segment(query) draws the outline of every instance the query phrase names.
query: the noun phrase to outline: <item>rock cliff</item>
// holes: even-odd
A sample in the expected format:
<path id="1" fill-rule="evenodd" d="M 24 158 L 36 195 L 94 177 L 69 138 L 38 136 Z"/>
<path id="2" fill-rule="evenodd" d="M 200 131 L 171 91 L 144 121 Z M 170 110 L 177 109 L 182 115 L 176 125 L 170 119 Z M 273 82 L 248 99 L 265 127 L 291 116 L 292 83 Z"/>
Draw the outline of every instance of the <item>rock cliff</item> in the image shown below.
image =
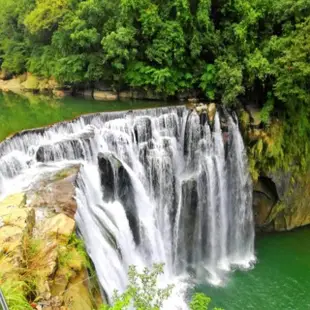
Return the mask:
<path id="1" fill-rule="evenodd" d="M 82 242 L 75 234 L 75 222 L 74 218 L 77 206 L 74 199 L 75 193 L 75 183 L 79 170 L 79 166 L 73 166 L 48 175 L 23 193 L 17 193 L 4 198 L 0 203 L 0 286 L 3 290 L 9 306 L 13 308 L 23 299 L 25 303 L 24 308 L 46 310 L 84 310 L 96 308 L 101 302 L 99 290 L 95 274 Z M 16 301 L 12 298 L 13 288 L 19 291 L 20 300 Z"/>

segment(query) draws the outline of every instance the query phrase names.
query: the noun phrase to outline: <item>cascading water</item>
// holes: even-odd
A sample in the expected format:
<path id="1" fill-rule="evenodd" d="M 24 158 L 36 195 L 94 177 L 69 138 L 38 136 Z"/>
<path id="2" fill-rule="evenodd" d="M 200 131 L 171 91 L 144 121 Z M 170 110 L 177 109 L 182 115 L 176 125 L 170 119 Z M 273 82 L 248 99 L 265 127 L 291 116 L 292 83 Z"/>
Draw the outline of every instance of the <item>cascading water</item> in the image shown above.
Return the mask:
<path id="1" fill-rule="evenodd" d="M 115 289 L 122 291 L 126 287 L 128 265 L 136 265 L 142 267 L 161 262 L 165 263 L 165 272 L 160 283 L 178 283 L 175 293 L 166 305 L 166 309 L 186 309 L 183 295 L 186 288 L 184 277 L 191 275 L 196 279 L 206 280 L 216 285 L 222 284 L 229 269 L 236 267 L 247 268 L 254 260 L 254 232 L 252 214 L 251 182 L 247 169 L 246 153 L 236 120 L 226 112 L 216 114 L 213 122 L 207 122 L 205 118 L 182 107 L 174 107 L 139 111 L 88 115 L 71 122 L 58 124 L 49 128 L 23 132 L 0 144 L 0 197 L 9 194 L 12 189 L 24 188 L 36 180 L 38 174 L 74 163 L 82 163 L 76 190 L 78 208 L 76 216 L 79 231 L 84 239 L 89 254 L 93 261 L 104 293 L 109 300 Z"/>

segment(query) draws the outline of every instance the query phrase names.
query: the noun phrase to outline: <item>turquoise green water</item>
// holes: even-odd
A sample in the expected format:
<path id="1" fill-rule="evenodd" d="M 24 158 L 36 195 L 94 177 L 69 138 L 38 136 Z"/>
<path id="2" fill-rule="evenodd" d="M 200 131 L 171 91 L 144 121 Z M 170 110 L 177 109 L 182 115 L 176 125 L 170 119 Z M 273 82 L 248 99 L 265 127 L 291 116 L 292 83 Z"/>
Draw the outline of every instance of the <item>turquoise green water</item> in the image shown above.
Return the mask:
<path id="1" fill-rule="evenodd" d="M 142 101 L 132 102 L 128 101 L 114 102 L 104 102 L 68 97 L 58 100 L 43 96 L 33 95 L 21 96 L 9 93 L 0 93 L 0 141 L 6 137 L 21 130 L 34 128 L 48 125 L 57 122 L 74 118 L 82 114 L 97 112 L 111 111 L 158 107 L 168 104 L 161 102 L 146 102 Z"/>
<path id="2" fill-rule="evenodd" d="M 212 298 L 212 305 L 229 310 L 302 310 L 310 309 L 310 229 L 303 229 L 294 232 L 266 235 L 257 237 L 256 244 L 256 252 L 258 261 L 253 270 L 245 272 L 234 272 L 231 276 L 227 286 L 223 288 L 216 288 L 208 286 L 199 286 L 196 291 L 202 291 Z"/>

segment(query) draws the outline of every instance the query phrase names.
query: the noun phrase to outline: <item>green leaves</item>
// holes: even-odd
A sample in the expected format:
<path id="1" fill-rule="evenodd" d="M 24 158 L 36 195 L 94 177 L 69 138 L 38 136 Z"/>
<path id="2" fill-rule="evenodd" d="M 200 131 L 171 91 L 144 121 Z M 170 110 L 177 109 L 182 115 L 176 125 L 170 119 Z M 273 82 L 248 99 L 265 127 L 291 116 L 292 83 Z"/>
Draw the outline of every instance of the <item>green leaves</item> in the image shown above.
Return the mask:
<path id="1" fill-rule="evenodd" d="M 190 310 L 208 310 L 209 306 L 211 302 L 211 299 L 207 296 L 202 293 L 198 293 L 194 294 L 190 303 Z M 213 308 L 213 310 L 222 310 L 224 309 L 217 308 Z"/>
<path id="2" fill-rule="evenodd" d="M 122 294 L 114 293 L 113 302 L 113 306 L 103 305 L 100 310 L 124 310 L 128 309 L 131 304 L 135 309 L 140 310 L 157 310 L 161 309 L 163 302 L 169 298 L 173 290 L 173 286 L 169 285 L 164 288 L 158 288 L 158 277 L 164 272 L 163 268 L 164 268 L 163 264 L 154 264 L 152 270 L 145 268 L 140 274 L 135 266 L 129 266 L 128 277 L 129 283 L 126 291 Z"/>
<path id="3" fill-rule="evenodd" d="M 230 57 L 226 61 L 224 58 L 220 58 L 216 59 L 215 63 L 216 73 L 216 82 L 218 87 L 220 91 L 223 104 L 229 106 L 235 106 L 238 102 L 238 97 L 243 94 L 245 90 L 243 84 L 243 69 L 242 65 L 238 62 L 236 58 L 232 56 L 228 56 Z"/>
<path id="4" fill-rule="evenodd" d="M 183 30 L 179 23 L 175 21 L 168 21 L 163 23 L 155 38 L 153 39 L 152 44 L 149 45 L 145 52 L 148 60 L 152 62 L 155 62 L 160 65 L 177 66 L 182 64 L 186 61 L 185 56 L 185 39 L 184 35 Z"/>
<path id="5" fill-rule="evenodd" d="M 201 293 L 196 293 L 193 297 L 193 298 L 190 304 L 190 309 L 193 310 L 197 310 L 208 309 L 209 303 L 210 305 L 211 300 L 210 298 Z"/>
<path id="6" fill-rule="evenodd" d="M 205 71 L 201 77 L 201 82 L 199 86 L 200 86 L 210 100 L 214 100 L 215 98 L 215 66 L 212 64 L 207 64 L 205 70 Z"/>
<path id="7" fill-rule="evenodd" d="M 67 13 L 68 7 L 68 0 L 37 0 L 35 9 L 30 12 L 25 19 L 25 24 L 28 29 L 31 33 L 36 33 L 43 30 L 47 30 L 52 31 L 57 25 L 61 20 L 63 16 Z"/>
<path id="8" fill-rule="evenodd" d="M 262 123 L 267 124 L 269 124 L 271 116 L 271 114 L 274 108 L 274 98 L 271 92 L 269 92 L 268 95 L 268 99 L 267 101 L 260 112 L 260 116 Z"/>
<path id="9" fill-rule="evenodd" d="M 164 264 L 154 264 L 152 269 L 144 268 L 143 272 L 139 272 L 135 266 L 129 266 L 128 277 L 129 283 L 126 290 L 122 295 L 115 291 L 111 307 L 108 305 L 102 305 L 100 310 L 128 310 L 133 307 L 137 310 L 161 310 L 164 302 L 171 296 L 174 287 L 173 285 L 169 285 L 163 288 L 158 288 L 158 277 L 164 273 Z M 210 298 L 201 293 L 195 293 L 190 304 L 190 310 L 207 310 L 211 300 Z M 214 308 L 214 310 L 224 310 L 222 309 Z"/>

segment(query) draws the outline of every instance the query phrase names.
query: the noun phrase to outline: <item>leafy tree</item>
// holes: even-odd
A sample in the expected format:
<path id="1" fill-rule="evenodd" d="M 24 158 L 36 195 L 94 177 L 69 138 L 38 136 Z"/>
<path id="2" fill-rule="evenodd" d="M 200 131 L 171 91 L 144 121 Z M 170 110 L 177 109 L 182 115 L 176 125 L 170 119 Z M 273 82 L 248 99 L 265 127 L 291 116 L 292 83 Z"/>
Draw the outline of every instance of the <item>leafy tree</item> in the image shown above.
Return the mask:
<path id="1" fill-rule="evenodd" d="M 98 81 L 104 81 L 117 91 L 130 88 L 158 93 L 165 98 L 183 93 L 221 102 L 228 107 L 238 107 L 245 104 L 254 104 L 260 107 L 264 126 L 271 126 L 274 115 L 279 118 L 284 128 L 284 140 L 281 147 L 289 163 L 301 163 L 305 168 L 310 162 L 306 155 L 310 145 L 310 123 L 309 66 L 310 0 L 234 0 L 213 1 L 209 0 L 117 0 L 113 1 L 99 0 L 0 0 L 0 68 L 7 76 L 28 72 L 47 78 L 55 78 L 60 82 L 77 86 L 92 86 Z M 293 147 L 288 141 L 296 142 Z"/>
<path id="2" fill-rule="evenodd" d="M 171 294 L 173 287 L 172 285 L 166 286 L 168 287 L 162 289 L 157 287 L 157 279 L 160 274 L 163 274 L 163 264 L 154 264 L 152 271 L 145 267 L 142 273 L 138 272 L 135 266 L 130 266 L 128 276 L 129 283 L 126 291 L 122 294 L 115 293 L 113 300 L 113 306 L 103 305 L 101 310 L 110 310 L 127 309 L 131 304 L 138 310 L 142 310 L 146 309 L 151 310 L 157 310 L 161 308 L 165 300 L 168 299 Z"/>
<path id="3" fill-rule="evenodd" d="M 190 304 L 190 309 L 193 310 L 207 310 L 211 301 L 211 299 L 202 293 L 196 293 L 195 295 L 194 293 L 192 300 Z M 222 310 L 224 309 L 217 308 L 213 308 L 213 310 Z"/>
<path id="4" fill-rule="evenodd" d="M 36 4 L 35 8 L 31 11 L 29 13 L 25 18 L 24 22 L 26 26 L 31 33 L 35 33 L 46 30 L 49 31 L 53 31 L 66 13 L 68 9 L 68 0 L 36 0 Z"/>
<path id="5" fill-rule="evenodd" d="M 162 308 L 164 301 L 170 297 L 173 289 L 173 285 L 169 285 L 164 288 L 158 288 L 157 284 L 158 276 L 163 274 L 163 264 L 154 264 L 152 270 L 145 268 L 142 273 L 138 272 L 135 266 L 130 266 L 128 274 L 129 283 L 126 291 L 122 294 L 115 292 L 112 303 L 112 306 L 106 305 L 102 305 L 101 310 L 124 310 L 128 309 L 132 306 L 138 310 L 158 310 Z M 211 300 L 210 298 L 201 293 L 195 293 L 190 304 L 190 310 L 207 310 Z M 214 310 L 222 310 L 218 308 L 214 308 Z"/>

